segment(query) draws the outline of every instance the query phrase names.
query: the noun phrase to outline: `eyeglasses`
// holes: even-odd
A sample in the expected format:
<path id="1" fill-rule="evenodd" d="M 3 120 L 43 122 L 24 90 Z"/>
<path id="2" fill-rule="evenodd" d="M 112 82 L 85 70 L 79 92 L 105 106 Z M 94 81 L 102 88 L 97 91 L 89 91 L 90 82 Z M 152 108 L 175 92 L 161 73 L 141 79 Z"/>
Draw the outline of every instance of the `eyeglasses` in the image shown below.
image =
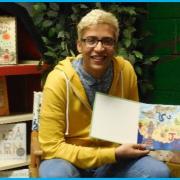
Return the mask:
<path id="1" fill-rule="evenodd" d="M 94 36 L 89 36 L 80 40 L 84 41 L 82 42 L 86 42 L 85 43 L 87 47 L 92 47 L 90 48 L 95 47 L 96 47 L 99 42 L 100 42 L 102 43 L 103 47 L 110 48 L 114 46 L 115 44 L 115 40 L 113 38 L 109 37 L 103 37 L 102 39 L 98 39 L 98 37 Z"/>

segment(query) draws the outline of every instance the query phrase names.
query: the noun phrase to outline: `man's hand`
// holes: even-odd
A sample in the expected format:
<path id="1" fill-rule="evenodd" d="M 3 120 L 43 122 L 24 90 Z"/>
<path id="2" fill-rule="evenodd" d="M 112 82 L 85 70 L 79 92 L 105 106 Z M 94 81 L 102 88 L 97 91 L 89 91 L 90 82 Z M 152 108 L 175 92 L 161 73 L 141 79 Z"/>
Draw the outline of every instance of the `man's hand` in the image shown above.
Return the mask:
<path id="1" fill-rule="evenodd" d="M 146 149 L 146 145 L 144 144 L 124 144 L 120 145 L 120 146 L 116 148 L 115 153 L 116 159 L 118 160 L 128 158 L 136 158 L 146 155 L 151 151 L 147 150 Z"/>

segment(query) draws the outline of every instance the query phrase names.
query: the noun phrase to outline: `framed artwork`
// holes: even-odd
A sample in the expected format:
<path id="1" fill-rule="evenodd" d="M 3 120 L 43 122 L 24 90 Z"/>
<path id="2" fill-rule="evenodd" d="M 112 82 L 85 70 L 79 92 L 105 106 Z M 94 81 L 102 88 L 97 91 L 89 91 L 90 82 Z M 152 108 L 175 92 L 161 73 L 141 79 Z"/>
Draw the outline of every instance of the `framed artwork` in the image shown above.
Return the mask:
<path id="1" fill-rule="evenodd" d="M 8 98 L 7 89 L 6 78 L 4 76 L 0 76 L 0 116 L 5 115 L 9 115 L 9 107 Z"/>
<path id="2" fill-rule="evenodd" d="M 17 55 L 16 38 L 16 19 L 17 18 L 13 17 L 0 16 L 0 64 L 16 64 L 17 62 Z"/>

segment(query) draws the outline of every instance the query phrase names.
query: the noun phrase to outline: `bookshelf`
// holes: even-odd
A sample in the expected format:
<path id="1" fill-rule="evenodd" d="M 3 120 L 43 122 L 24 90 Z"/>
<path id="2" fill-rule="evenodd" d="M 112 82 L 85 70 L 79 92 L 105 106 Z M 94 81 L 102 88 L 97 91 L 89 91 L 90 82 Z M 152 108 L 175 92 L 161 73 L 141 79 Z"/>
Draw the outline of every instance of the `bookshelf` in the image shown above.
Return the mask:
<path id="1" fill-rule="evenodd" d="M 15 114 L 17 115 L 2 116 L 0 118 L 0 125 L 3 124 L 14 123 L 18 122 L 22 122 L 31 121 L 32 120 L 33 114 L 31 113 L 28 113 L 24 114 L 17 114 L 19 115 Z"/>
<path id="2" fill-rule="evenodd" d="M 25 123 L 26 125 L 26 133 L 24 134 L 26 141 L 26 158 L 21 160 L 15 159 L 4 161 L 1 158 L 0 163 L 0 171 L 9 170 L 13 170 L 13 171 L 20 168 L 25 169 L 27 169 L 29 165 L 30 159 L 30 138 L 33 113 L 32 115 L 33 105 L 33 92 L 41 90 L 41 72 L 38 68 L 37 65 L 28 64 L 18 65 L 1 65 L 0 68 L 0 76 L 4 76 L 6 78 L 7 88 L 8 99 L 9 109 L 9 115 L 0 116 L 0 128 L 4 125 Z M 1 151 L 0 154 L 2 156 Z M 2 149 L 1 146 L 0 149 Z"/>
<path id="3" fill-rule="evenodd" d="M 9 161 L 2 164 L 0 164 L 0 171 L 12 169 L 21 167 L 26 166 L 28 166 L 30 161 L 30 156 L 27 156 L 27 159 L 23 161 L 23 160 Z"/>
<path id="4" fill-rule="evenodd" d="M 40 74 L 41 72 L 41 68 L 34 64 L 19 64 L 15 65 L 1 65 L 0 68 L 0 74 L 1 76 L 12 75 L 19 75 L 34 74 Z"/>
<path id="5" fill-rule="evenodd" d="M 41 75 L 44 68 L 42 68 L 38 65 L 43 53 L 43 44 L 42 40 L 35 27 L 31 18 L 25 9 L 21 6 L 16 3 L 2 3 L 0 7 L 0 16 L 10 16 L 15 17 L 16 21 L 16 54 L 17 56 L 16 63 L 12 64 L 0 64 L 0 77 L 5 77 L 7 89 L 8 105 L 9 112 L 8 115 L 0 115 L 0 128 L 3 129 L 4 134 L 0 133 L 0 171 L 8 170 L 11 171 L 15 171 L 21 169 L 27 169 L 29 165 L 30 161 L 30 144 L 32 120 L 33 114 L 32 115 L 33 107 L 33 91 L 41 91 Z M 26 151 L 23 155 L 23 159 L 20 156 L 22 152 L 22 148 L 16 141 L 13 141 L 13 147 L 9 150 L 7 146 L 3 145 L 7 142 L 4 141 L 7 139 L 12 136 L 13 137 L 13 128 L 11 132 L 11 136 L 2 127 L 6 127 L 13 125 L 19 125 L 25 124 L 25 130 L 21 129 L 24 132 L 22 140 L 26 139 L 26 148 L 23 147 Z M 18 155 L 18 159 L 10 159 L 6 158 L 10 152 Z M 18 130 L 17 127 L 14 132 L 15 136 Z M 3 162 L 3 157 L 4 153 L 6 155 Z M 17 148 L 16 151 L 12 148 Z M 18 138 L 18 135 L 14 137 Z M 9 151 L 7 154 L 6 151 Z"/>

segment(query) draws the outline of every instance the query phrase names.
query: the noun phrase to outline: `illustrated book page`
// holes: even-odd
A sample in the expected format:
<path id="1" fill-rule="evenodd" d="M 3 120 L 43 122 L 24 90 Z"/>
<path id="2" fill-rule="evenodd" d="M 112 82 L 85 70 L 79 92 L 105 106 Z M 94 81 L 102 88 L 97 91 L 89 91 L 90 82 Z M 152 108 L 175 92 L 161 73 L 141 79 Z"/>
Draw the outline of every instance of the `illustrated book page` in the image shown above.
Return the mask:
<path id="1" fill-rule="evenodd" d="M 0 64 L 16 64 L 17 62 L 17 54 L 16 49 L 17 51 L 16 44 L 16 18 L 14 17 L 10 17 L 0 16 Z"/>
<path id="2" fill-rule="evenodd" d="M 128 143 L 143 143 L 147 144 L 147 148 L 151 149 L 164 150 L 180 150 L 180 106 L 176 105 L 171 105 L 151 104 L 141 103 L 116 97 L 105 95 L 97 92 L 96 96 L 93 111 L 91 128 L 90 137 L 96 138 L 121 144 Z"/>
<path id="3" fill-rule="evenodd" d="M 15 123 L 13 124 L 2 124 L 0 127 L 0 163 L 2 163 L 6 161 L 14 161 L 21 160 L 25 161 L 26 159 L 26 123 Z"/>

